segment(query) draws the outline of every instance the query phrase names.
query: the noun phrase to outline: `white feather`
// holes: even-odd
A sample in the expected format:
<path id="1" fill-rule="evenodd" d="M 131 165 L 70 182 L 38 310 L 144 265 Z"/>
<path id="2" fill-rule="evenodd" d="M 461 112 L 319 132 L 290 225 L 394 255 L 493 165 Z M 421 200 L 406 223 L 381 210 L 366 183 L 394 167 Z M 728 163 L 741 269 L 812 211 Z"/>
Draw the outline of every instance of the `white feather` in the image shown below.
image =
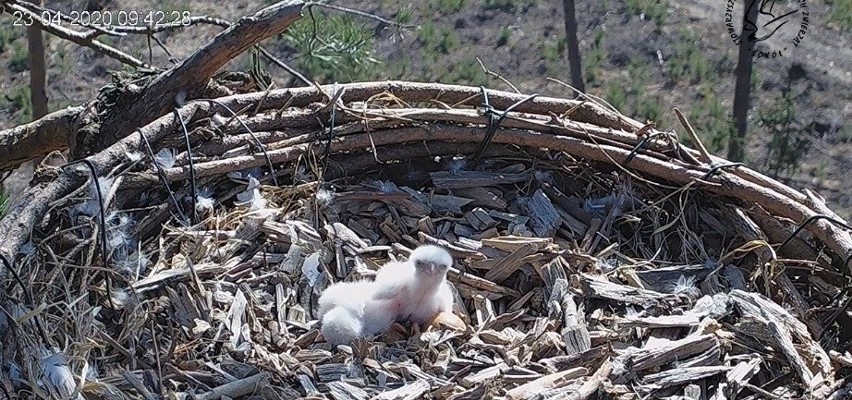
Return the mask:
<path id="1" fill-rule="evenodd" d="M 202 212 L 214 209 L 215 201 L 213 197 L 214 193 L 212 189 L 208 187 L 203 187 L 199 189 L 196 195 L 196 211 Z"/>
<path id="2" fill-rule="evenodd" d="M 70 369 L 65 355 L 60 351 L 52 354 L 42 359 L 41 364 L 42 369 L 47 382 L 51 385 L 53 389 L 63 397 L 66 398 L 72 394 L 76 388 L 76 383 L 73 375 Z M 83 399 L 83 397 L 78 393 L 77 399 Z"/>
<path id="3" fill-rule="evenodd" d="M 176 160 L 176 150 L 172 148 L 163 148 L 154 156 L 154 160 L 161 168 L 166 169 L 172 168 L 175 164 Z"/>
<path id="4" fill-rule="evenodd" d="M 130 151 L 126 153 L 127 158 L 132 162 L 139 162 L 143 158 L 143 154 L 139 152 Z"/>

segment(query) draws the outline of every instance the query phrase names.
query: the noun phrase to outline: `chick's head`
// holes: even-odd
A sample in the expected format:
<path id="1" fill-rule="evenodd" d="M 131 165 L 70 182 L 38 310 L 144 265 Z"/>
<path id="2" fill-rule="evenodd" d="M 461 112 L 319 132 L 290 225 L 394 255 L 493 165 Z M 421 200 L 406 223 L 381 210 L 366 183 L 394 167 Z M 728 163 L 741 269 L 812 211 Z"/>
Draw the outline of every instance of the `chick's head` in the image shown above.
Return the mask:
<path id="1" fill-rule="evenodd" d="M 453 264 L 453 258 L 446 250 L 438 246 L 432 245 L 423 245 L 415 249 L 410 255 L 409 260 L 414 266 L 418 274 L 440 277 L 444 275 Z"/>

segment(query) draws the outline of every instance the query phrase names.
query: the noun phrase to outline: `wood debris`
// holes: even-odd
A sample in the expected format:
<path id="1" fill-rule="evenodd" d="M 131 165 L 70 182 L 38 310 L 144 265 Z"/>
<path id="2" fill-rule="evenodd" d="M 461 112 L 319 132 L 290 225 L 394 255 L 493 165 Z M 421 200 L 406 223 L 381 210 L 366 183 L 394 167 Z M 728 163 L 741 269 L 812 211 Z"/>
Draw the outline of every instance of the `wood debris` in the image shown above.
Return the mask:
<path id="1" fill-rule="evenodd" d="M 481 141 L 482 117 L 464 102 L 478 103 L 478 90 L 444 100 L 444 92 L 409 104 L 456 104 L 457 109 L 410 109 L 406 102 L 388 101 L 392 91 L 375 92 L 357 113 L 341 98 L 326 172 L 315 135 L 296 136 L 274 122 L 297 112 L 303 132 L 315 132 L 329 116 L 319 94 L 305 101 L 302 87 L 286 94 L 303 102 L 294 106 L 271 94 L 277 108 L 248 107 L 255 114 L 239 116 L 264 139 L 265 152 L 241 147 L 253 139 L 242 130 L 210 127 L 208 119 L 186 121 L 192 139 L 218 128 L 221 153 L 197 155 L 198 182 L 215 201 L 192 222 L 188 165 L 178 165 L 165 171 L 173 194 L 160 185 L 132 185 L 157 176 L 149 159 L 110 167 L 125 182 L 108 188 L 106 267 L 100 262 L 99 218 L 90 185 L 52 201 L 25 246 L 18 242 L 14 268 L 21 280 L 7 277 L 0 318 L 2 383 L 9 391 L 46 394 L 42 356 L 63 351 L 72 380 L 87 398 L 152 398 L 475 399 L 494 398 L 619 399 L 826 399 L 847 393 L 852 365 L 848 282 L 837 267 L 848 254 L 835 253 L 848 238 L 838 228 L 827 236 L 822 225 L 813 225 L 777 254 L 774 248 L 801 222 L 777 216 L 783 206 L 767 209 L 748 199 L 721 197 L 715 186 L 750 188 L 764 178 L 723 171 L 724 185 L 688 184 L 648 173 L 655 168 L 701 176 L 709 168 L 663 157 L 669 148 L 650 144 L 628 166 L 645 165 L 644 173 L 614 167 L 637 145 L 629 120 L 586 102 L 572 102 L 583 122 L 556 117 L 566 111 L 536 111 L 538 98 L 499 132 L 483 160 L 473 169 L 471 143 L 454 143 L 446 132 L 463 125 Z M 456 260 L 448 275 L 456 301 L 454 313 L 440 315 L 424 327 L 400 322 L 384 335 L 333 348 L 321 338 L 316 312 L 318 295 L 334 282 L 371 279 L 383 263 L 404 258 L 423 242 L 445 246 Z M 553 143 L 566 139 L 586 156 L 518 143 L 530 129 Z M 613 157 L 594 160 L 605 146 Z M 405 143 L 389 141 L 392 135 L 407 135 Z M 275 186 L 265 156 L 276 167 Z M 152 135 L 157 152 L 167 143 Z M 463 118 L 449 124 L 435 118 Z"/>

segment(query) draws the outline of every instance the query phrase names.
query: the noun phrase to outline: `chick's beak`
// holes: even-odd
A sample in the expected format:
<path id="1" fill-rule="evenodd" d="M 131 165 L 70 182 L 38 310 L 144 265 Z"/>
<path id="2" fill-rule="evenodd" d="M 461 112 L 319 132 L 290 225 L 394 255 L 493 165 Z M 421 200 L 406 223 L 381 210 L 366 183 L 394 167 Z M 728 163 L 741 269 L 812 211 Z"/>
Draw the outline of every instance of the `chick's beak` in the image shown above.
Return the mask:
<path id="1" fill-rule="evenodd" d="M 437 265 L 434 263 L 429 263 L 428 265 L 429 269 L 429 273 L 432 274 L 436 273 L 437 269 Z"/>

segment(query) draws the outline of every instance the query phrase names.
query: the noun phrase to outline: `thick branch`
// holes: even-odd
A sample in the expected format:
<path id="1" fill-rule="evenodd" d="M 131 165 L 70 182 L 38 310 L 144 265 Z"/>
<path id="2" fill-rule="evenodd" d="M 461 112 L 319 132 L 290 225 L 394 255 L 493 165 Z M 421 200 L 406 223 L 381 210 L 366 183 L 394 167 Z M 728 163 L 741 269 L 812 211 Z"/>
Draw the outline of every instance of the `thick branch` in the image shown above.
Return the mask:
<path id="1" fill-rule="evenodd" d="M 222 32 L 180 64 L 158 76 L 141 91 L 128 91 L 123 93 L 114 106 L 105 117 L 97 141 L 86 141 L 93 144 L 94 149 L 75 149 L 75 158 L 84 156 L 91 151 L 102 150 L 120 138 L 129 134 L 138 127 L 142 126 L 163 115 L 177 105 L 176 98 L 181 97 L 188 99 L 196 98 L 205 89 L 210 78 L 224 65 L 253 45 L 282 32 L 299 18 L 304 2 L 300 0 L 287 0 L 266 8 L 249 17 L 244 17 L 232 26 Z"/>
<path id="2" fill-rule="evenodd" d="M 40 119 L 27 124 L 0 131 L 0 171 L 11 169 L 27 161 L 47 155 L 52 151 L 66 149 L 72 134 L 76 131 L 78 116 L 85 109 L 81 106 L 64 108 Z"/>
<path id="3" fill-rule="evenodd" d="M 65 196 L 85 182 L 86 175 L 76 171 L 60 170 L 58 178 L 52 181 L 43 183 L 30 187 L 8 211 L 5 217 L 0 220 L 0 253 L 13 260 L 23 244 L 29 241 L 32 229 L 41 222 L 52 202 L 57 199 Z M 0 265 L 0 275 L 5 277 L 5 273 Z"/>

